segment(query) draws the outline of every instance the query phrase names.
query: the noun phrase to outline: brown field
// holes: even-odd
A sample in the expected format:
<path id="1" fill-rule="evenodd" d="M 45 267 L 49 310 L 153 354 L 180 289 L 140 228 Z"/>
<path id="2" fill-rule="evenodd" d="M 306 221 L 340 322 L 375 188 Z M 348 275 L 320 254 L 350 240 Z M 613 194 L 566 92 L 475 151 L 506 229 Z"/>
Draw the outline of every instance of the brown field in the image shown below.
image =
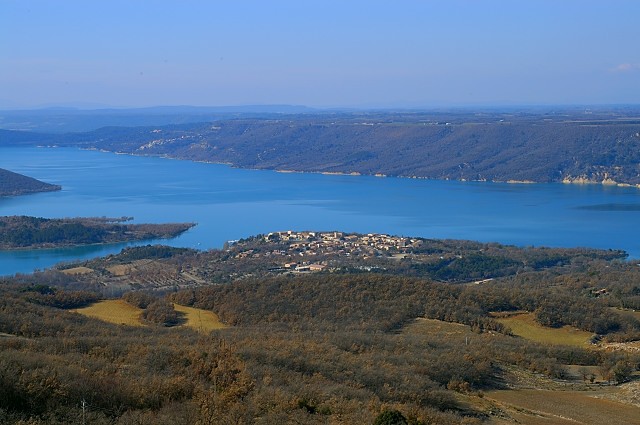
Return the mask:
<path id="1" fill-rule="evenodd" d="M 501 317 L 497 318 L 498 321 L 511 329 L 514 335 L 542 343 L 546 343 L 562 345 L 568 345 L 582 347 L 586 346 L 592 335 L 591 333 L 573 328 L 569 326 L 565 326 L 561 328 L 550 328 L 539 325 L 533 319 L 533 314 L 529 313 L 524 313 L 506 317 Z"/>
<path id="2" fill-rule="evenodd" d="M 640 408 L 630 405 L 608 400 L 592 397 L 587 394 L 566 391 L 528 390 L 505 390 L 489 391 L 485 393 L 485 399 L 493 402 L 517 423 L 528 425 L 541 424 L 599 424 L 640 424 Z"/>
<path id="3" fill-rule="evenodd" d="M 219 321 L 218 317 L 212 312 L 196 308 L 183 306 L 174 303 L 174 309 L 179 312 L 183 313 L 186 320 L 185 326 L 188 326 L 200 331 L 207 332 L 218 329 L 222 329 L 227 327 Z"/>
<path id="4" fill-rule="evenodd" d="M 129 265 L 115 265 L 117 266 L 112 266 L 107 268 L 108 272 L 115 276 L 124 276 L 130 273 L 134 270 L 133 266 Z"/>
<path id="5" fill-rule="evenodd" d="M 141 326 L 140 317 L 142 310 L 134 307 L 120 299 L 114 299 L 112 300 L 105 300 L 95 303 L 90 306 L 74 310 L 71 310 L 86 316 L 117 324 L 124 324 L 134 326 Z"/>
<path id="6" fill-rule="evenodd" d="M 76 267 L 68 269 L 62 270 L 62 273 L 69 275 L 80 275 L 90 273 L 94 271 L 93 269 L 81 266 L 82 267 Z"/>
<path id="7" fill-rule="evenodd" d="M 417 318 L 411 323 L 405 326 L 402 333 L 421 335 L 433 335 L 451 337 L 461 337 L 477 335 L 473 332 L 469 326 L 462 324 L 447 322 L 435 319 Z"/>

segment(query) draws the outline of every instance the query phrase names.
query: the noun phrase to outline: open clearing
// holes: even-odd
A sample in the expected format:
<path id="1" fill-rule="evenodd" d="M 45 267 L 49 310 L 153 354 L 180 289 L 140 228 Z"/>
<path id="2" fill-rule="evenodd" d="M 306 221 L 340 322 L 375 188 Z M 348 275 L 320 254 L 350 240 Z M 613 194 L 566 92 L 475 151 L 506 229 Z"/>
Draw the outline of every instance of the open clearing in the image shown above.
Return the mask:
<path id="1" fill-rule="evenodd" d="M 424 335 L 429 335 L 441 337 L 445 336 L 448 338 L 461 338 L 464 340 L 465 337 L 478 336 L 471 329 L 469 326 L 462 324 L 442 321 L 436 319 L 418 318 L 404 327 L 402 332 L 407 334 Z"/>
<path id="2" fill-rule="evenodd" d="M 583 347 L 587 345 L 592 333 L 576 329 L 569 326 L 565 326 L 560 328 L 550 328 L 539 325 L 534 320 L 533 314 L 529 313 L 524 313 L 506 317 L 502 317 L 496 318 L 499 322 L 510 328 L 515 335 L 541 343 L 545 343 Z"/>
<path id="3" fill-rule="evenodd" d="M 82 266 L 78 266 L 80 267 L 76 267 L 63 270 L 62 271 L 63 274 L 72 275 L 80 275 L 89 273 L 93 272 L 93 269 Z"/>
<path id="4" fill-rule="evenodd" d="M 176 311 L 183 313 L 186 320 L 185 326 L 188 326 L 200 331 L 208 332 L 212 330 L 227 328 L 226 326 L 220 322 L 217 316 L 212 312 L 200 309 L 173 304 Z"/>
<path id="5" fill-rule="evenodd" d="M 115 299 L 113 300 L 103 300 L 83 308 L 72 310 L 86 316 L 117 324 L 124 324 L 134 326 L 141 326 L 140 317 L 142 310 L 134 307 L 120 299 Z"/>
<path id="6" fill-rule="evenodd" d="M 143 326 L 141 319 L 141 314 L 143 310 L 132 306 L 121 299 L 114 299 L 110 300 L 103 300 L 83 308 L 72 310 L 86 316 L 117 324 L 124 324 L 134 326 Z M 185 321 L 181 326 L 187 326 L 203 332 L 208 332 L 212 330 L 226 328 L 226 326 L 220 322 L 215 314 L 209 311 L 195 308 L 182 306 L 174 304 L 175 310 L 183 314 Z"/>
<path id="7" fill-rule="evenodd" d="M 630 405 L 588 396 L 589 395 L 566 391 L 528 390 L 498 390 L 485 392 L 485 399 L 495 402 L 497 406 L 521 424 L 599 424 L 640 424 L 640 408 Z"/>

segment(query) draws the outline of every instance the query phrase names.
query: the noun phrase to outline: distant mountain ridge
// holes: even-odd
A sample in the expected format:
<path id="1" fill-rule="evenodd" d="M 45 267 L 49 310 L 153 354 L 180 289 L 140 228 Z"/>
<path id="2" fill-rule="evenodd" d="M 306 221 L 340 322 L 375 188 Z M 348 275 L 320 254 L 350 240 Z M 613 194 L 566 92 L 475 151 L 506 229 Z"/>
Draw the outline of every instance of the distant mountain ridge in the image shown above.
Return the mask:
<path id="1" fill-rule="evenodd" d="M 212 122 L 136 127 L 105 127 L 94 131 L 59 135 L 0 131 L 0 146 L 9 144 L 64 146 L 103 150 L 138 155 L 164 156 L 179 159 L 230 164 L 235 167 L 287 171 L 356 174 L 452 180 L 510 182 L 571 182 L 632 185 L 640 187 L 640 107 L 594 110 L 574 109 L 558 111 L 536 110 L 504 112 L 487 111 L 481 112 L 459 111 L 428 112 L 420 111 L 343 112 L 307 114 L 267 115 L 256 118 L 221 119 Z"/>
<path id="2" fill-rule="evenodd" d="M 239 106 L 202 107 L 198 106 L 160 106 L 141 108 L 120 108 L 80 109 L 72 107 L 53 107 L 38 109 L 12 110 L 0 110 L 0 129 L 36 132 L 59 133 L 92 131 L 105 126 L 138 126 L 180 124 L 213 121 L 225 119 L 277 117 L 284 114 L 308 114 L 318 112 L 315 109 L 303 106 L 291 105 L 247 105 Z"/>
<path id="3" fill-rule="evenodd" d="M 61 190 L 61 186 L 45 183 L 33 178 L 29 177 L 3 169 L 0 169 L 0 196 L 12 196 L 33 193 L 51 191 Z"/>

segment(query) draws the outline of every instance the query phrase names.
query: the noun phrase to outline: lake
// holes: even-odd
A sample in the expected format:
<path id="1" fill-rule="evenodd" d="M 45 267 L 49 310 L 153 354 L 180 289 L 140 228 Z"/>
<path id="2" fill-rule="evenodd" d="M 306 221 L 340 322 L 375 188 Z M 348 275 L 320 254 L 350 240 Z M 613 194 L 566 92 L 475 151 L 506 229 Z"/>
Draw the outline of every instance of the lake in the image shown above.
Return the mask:
<path id="1" fill-rule="evenodd" d="M 0 215 L 27 215 L 52 218 L 86 216 L 135 217 L 134 222 L 198 222 L 197 226 L 175 239 L 162 241 L 145 241 L 200 249 L 219 248 L 227 241 L 262 233 L 284 230 L 338 230 L 346 232 L 381 233 L 432 238 L 465 239 L 528 246 L 589 247 L 626 250 L 632 258 L 640 258 L 640 190 L 636 188 L 594 185 L 542 184 L 509 184 L 293 173 L 237 169 L 225 165 L 201 163 L 153 157 L 138 157 L 63 148 L 0 148 L 0 167 L 51 183 L 62 185 L 63 191 L 6 198 L 0 198 Z M 52 266 L 56 263 L 116 253 L 130 243 L 60 249 L 11 251 L 0 252 L 0 275 L 23 273 Z"/>

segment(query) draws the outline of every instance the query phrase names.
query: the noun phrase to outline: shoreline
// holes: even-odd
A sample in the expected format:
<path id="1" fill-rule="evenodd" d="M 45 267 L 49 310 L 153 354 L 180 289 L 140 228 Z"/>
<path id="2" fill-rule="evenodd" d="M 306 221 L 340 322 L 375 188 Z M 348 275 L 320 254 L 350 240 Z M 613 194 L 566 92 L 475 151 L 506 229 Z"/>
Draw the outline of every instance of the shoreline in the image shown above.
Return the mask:
<path id="1" fill-rule="evenodd" d="M 106 240 L 99 242 L 92 243 L 56 242 L 44 242 L 37 244 L 18 246 L 8 246 L 4 244 L 0 244 L 0 252 L 40 251 L 48 250 L 65 249 L 96 246 L 95 247 L 110 245 L 132 243 L 137 243 L 145 241 L 158 240 L 167 240 L 176 238 L 196 226 L 197 223 L 142 223 L 138 224 L 130 224 L 127 226 L 160 226 L 170 224 L 170 225 L 179 224 L 186 228 L 173 233 L 159 234 L 145 235 L 145 237 L 133 237 L 128 239 L 112 240 Z M 70 222 L 78 222 L 82 225 L 82 220 L 77 220 L 71 219 Z M 47 220 L 65 220 L 53 218 Z M 11 216 L 1 216 L 0 218 L 5 218 Z"/>
<path id="2" fill-rule="evenodd" d="M 290 169 L 266 168 L 243 167 L 233 163 L 191 159 L 176 157 L 165 154 L 140 154 L 115 151 L 110 151 L 94 147 L 79 147 L 51 145 L 52 146 L 39 145 L 38 148 L 56 148 L 65 147 L 73 149 L 97 151 L 107 153 L 112 153 L 118 155 L 125 155 L 145 157 L 155 157 L 176 160 L 211 164 L 224 165 L 234 168 L 240 169 L 260 171 L 272 171 L 287 174 L 314 174 L 344 176 L 364 176 L 384 178 L 416 179 L 467 182 L 484 182 L 504 184 L 525 184 L 529 185 L 538 184 L 563 184 L 594 185 L 640 188 L 640 183 L 636 184 L 619 182 L 608 178 L 603 179 L 602 181 L 592 180 L 582 177 L 566 177 L 562 180 L 554 180 L 546 182 L 542 182 L 530 180 L 518 180 L 514 179 L 502 180 L 489 180 L 483 179 L 479 180 L 444 178 L 435 178 L 423 176 L 388 175 L 383 173 L 365 174 L 355 171 L 309 171 Z"/>

